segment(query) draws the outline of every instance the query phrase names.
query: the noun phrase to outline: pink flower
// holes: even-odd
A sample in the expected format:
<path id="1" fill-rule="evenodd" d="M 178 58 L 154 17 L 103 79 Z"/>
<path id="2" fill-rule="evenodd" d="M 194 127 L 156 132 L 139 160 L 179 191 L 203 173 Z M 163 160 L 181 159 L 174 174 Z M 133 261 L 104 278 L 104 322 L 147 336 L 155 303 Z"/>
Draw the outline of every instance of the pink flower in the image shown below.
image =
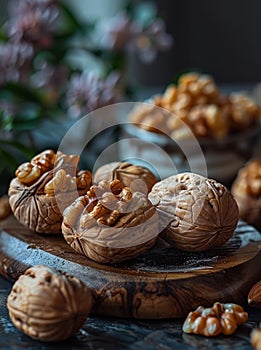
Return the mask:
<path id="1" fill-rule="evenodd" d="M 66 97 L 66 104 L 70 116 L 76 118 L 84 115 L 96 109 L 119 101 L 119 96 L 116 89 L 116 85 L 118 81 L 119 77 L 117 73 L 112 73 L 104 80 L 91 72 L 85 72 L 81 74 L 74 74 L 71 78 L 67 92 Z"/>
<path id="2" fill-rule="evenodd" d="M 50 46 L 53 41 L 52 34 L 59 11 L 53 0 L 24 0 L 22 1 L 16 1 L 11 10 L 12 17 L 6 24 L 7 32 L 11 40 L 16 41 L 23 41 L 28 42 L 38 47 L 46 48 Z"/>
<path id="3" fill-rule="evenodd" d="M 12 43 L 0 43 L 0 84 L 4 84 L 6 82 L 26 82 L 30 74 L 31 66 L 31 62 L 33 55 L 33 48 L 30 44 L 24 43 Z"/>
<path id="4" fill-rule="evenodd" d="M 169 50 L 173 44 L 173 40 L 172 36 L 166 33 L 166 28 L 164 23 L 161 19 L 157 19 L 148 26 L 148 27 L 133 37 L 128 46 L 129 49 L 137 52 L 141 60 L 145 63 L 149 63 L 153 61 L 156 57 L 158 52 L 165 51 Z"/>

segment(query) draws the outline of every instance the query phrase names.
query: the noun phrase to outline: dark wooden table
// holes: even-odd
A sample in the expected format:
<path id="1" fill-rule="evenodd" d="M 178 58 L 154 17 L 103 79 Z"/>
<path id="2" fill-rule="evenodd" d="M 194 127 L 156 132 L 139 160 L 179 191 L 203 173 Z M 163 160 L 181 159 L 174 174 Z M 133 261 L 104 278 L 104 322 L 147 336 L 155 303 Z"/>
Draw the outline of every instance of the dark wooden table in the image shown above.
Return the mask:
<path id="1" fill-rule="evenodd" d="M 249 338 L 252 328 L 257 327 L 261 317 L 261 311 L 245 307 L 249 314 L 249 319 L 247 323 L 238 328 L 237 332 L 232 336 L 219 336 L 215 338 L 206 338 L 201 336 L 189 335 L 182 333 L 182 326 L 183 320 L 142 321 L 110 318 L 94 317 L 89 317 L 79 332 L 72 338 L 63 343 L 51 344 L 43 343 L 33 340 L 16 329 L 9 318 L 6 304 L 6 300 L 12 286 L 12 283 L 0 276 L 0 349 L 26 349 L 49 350 L 61 348 L 65 349 L 110 350 L 124 350 L 122 349 L 135 350 L 139 349 L 146 350 L 188 350 L 197 349 L 204 350 L 208 349 L 217 350 L 248 350 L 252 349 Z"/>

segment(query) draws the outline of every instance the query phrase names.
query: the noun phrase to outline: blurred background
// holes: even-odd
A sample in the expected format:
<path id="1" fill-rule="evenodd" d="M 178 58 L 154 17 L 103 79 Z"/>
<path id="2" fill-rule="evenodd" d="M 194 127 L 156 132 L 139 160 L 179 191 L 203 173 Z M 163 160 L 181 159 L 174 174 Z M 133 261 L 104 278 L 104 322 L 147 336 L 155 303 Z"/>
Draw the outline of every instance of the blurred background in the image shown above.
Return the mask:
<path id="1" fill-rule="evenodd" d="M 223 91 L 243 91 L 253 96 L 257 102 L 261 103 L 261 47 L 260 43 L 261 29 L 260 15 L 261 11 L 261 3 L 257 0 L 244 1 L 238 0 L 211 2 L 204 0 L 195 2 L 186 0 L 140 1 L 110 0 L 36 0 L 10 1 L 0 0 L 0 7 L 0 175 L 1 193 L 5 193 L 18 164 L 29 159 L 39 151 L 48 148 L 56 148 L 66 132 L 74 122 L 93 110 L 116 102 L 127 101 L 142 101 L 155 94 L 162 93 L 170 83 L 176 83 L 180 75 L 185 72 L 194 71 L 211 75 Z"/>

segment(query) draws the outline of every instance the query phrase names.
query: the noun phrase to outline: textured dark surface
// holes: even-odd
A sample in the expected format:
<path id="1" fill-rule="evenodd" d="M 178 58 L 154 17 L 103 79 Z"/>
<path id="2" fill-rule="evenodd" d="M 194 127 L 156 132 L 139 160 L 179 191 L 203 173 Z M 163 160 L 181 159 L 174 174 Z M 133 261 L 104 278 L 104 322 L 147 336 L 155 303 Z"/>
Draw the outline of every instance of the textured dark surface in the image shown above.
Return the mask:
<path id="1" fill-rule="evenodd" d="M 252 350 L 249 337 L 252 329 L 256 327 L 261 319 L 261 311 L 245 307 L 249 313 L 249 319 L 247 323 L 239 327 L 236 333 L 232 336 L 227 337 L 223 336 L 219 336 L 215 338 L 207 338 L 200 336 L 182 334 L 182 326 L 183 320 L 145 321 L 129 320 L 112 318 L 90 317 L 89 318 L 76 336 L 62 343 L 52 344 L 42 343 L 31 339 L 27 336 L 23 334 L 15 328 L 9 318 L 6 306 L 6 299 L 12 286 L 10 282 L 0 276 L 0 349 L 26 349 L 49 350 L 61 348 L 65 350 L 69 349 L 106 350 L 124 350 L 122 349 L 135 350 L 139 349 L 146 350 L 189 350 L 196 349 L 205 350 L 209 349 L 216 350 L 229 350 L 233 349 L 242 350 Z"/>
<path id="2" fill-rule="evenodd" d="M 260 279 L 261 256 L 260 247 L 261 234 L 246 223 L 240 222 L 231 240 L 221 247 L 204 253 L 189 253 L 176 250 L 168 246 L 160 240 L 153 249 L 137 258 L 127 262 L 110 265 L 99 264 L 76 252 L 66 243 L 62 236 L 46 235 L 39 235 L 25 228 L 11 216 L 0 223 L 0 274 L 11 281 L 16 280 L 28 267 L 43 264 L 76 276 L 84 282 L 93 292 L 95 301 L 92 312 L 96 315 L 142 319 L 162 319 L 186 317 L 189 311 L 193 310 L 200 305 L 208 307 L 217 301 L 222 302 L 245 303 L 250 288 Z"/>

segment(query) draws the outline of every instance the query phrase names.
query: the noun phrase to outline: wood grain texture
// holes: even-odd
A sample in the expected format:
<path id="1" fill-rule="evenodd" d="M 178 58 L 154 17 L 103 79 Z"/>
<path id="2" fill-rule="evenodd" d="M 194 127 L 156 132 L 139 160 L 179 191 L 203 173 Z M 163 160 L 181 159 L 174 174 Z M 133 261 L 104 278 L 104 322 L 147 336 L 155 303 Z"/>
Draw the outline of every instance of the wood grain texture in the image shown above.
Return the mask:
<path id="1" fill-rule="evenodd" d="M 254 283 L 261 278 L 261 234 L 252 227 L 240 222 L 233 236 L 225 246 L 202 253 L 187 253 L 170 247 L 163 241 L 159 239 L 154 248 L 145 254 L 128 262 L 110 265 L 103 265 L 96 263 L 77 253 L 66 243 L 62 236 L 56 235 L 49 236 L 37 234 L 22 226 L 11 216 L 0 223 L 0 273 L 8 279 L 14 281 L 30 266 L 44 264 L 75 275 L 91 288 L 95 297 L 95 306 L 92 314 L 111 316 L 146 319 L 186 317 L 187 313 L 200 305 L 209 306 L 216 301 L 242 303 L 246 302 L 247 294 Z"/>

